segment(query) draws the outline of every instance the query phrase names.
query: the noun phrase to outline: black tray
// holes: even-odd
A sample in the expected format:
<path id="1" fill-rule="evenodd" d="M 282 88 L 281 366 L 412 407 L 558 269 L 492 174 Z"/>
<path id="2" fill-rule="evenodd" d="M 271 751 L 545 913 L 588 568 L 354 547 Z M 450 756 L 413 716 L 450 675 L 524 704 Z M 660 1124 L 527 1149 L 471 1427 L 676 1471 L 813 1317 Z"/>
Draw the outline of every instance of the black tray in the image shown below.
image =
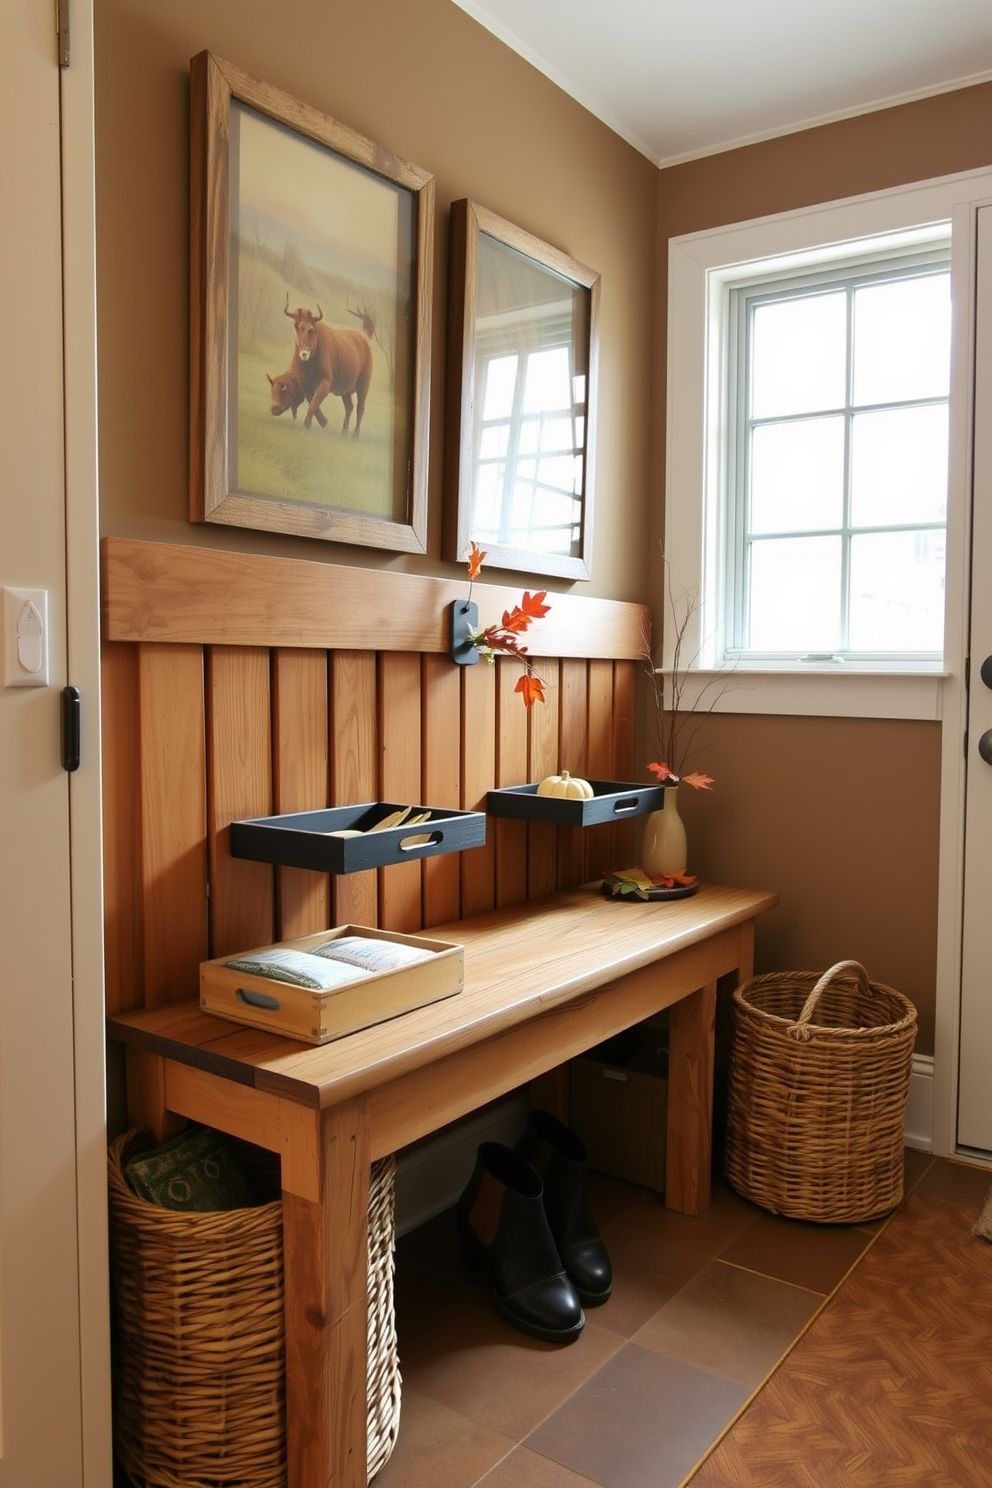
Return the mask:
<path id="1" fill-rule="evenodd" d="M 343 874 L 402 863 L 485 844 L 485 814 L 477 811 L 467 812 L 412 806 L 412 816 L 430 808 L 430 817 L 421 823 L 368 832 L 370 828 L 407 803 L 372 802 L 230 823 L 231 855 L 236 857 L 336 874 Z M 342 838 L 326 834 L 348 829 L 361 831 L 361 836 Z"/>
<path id="2" fill-rule="evenodd" d="M 487 798 L 487 808 L 490 815 L 537 821 L 545 821 L 565 826 L 587 826 L 644 814 L 663 807 L 666 787 L 661 785 L 628 784 L 624 782 L 589 780 L 594 795 L 587 799 L 537 795 L 537 783 L 489 791 Z"/>

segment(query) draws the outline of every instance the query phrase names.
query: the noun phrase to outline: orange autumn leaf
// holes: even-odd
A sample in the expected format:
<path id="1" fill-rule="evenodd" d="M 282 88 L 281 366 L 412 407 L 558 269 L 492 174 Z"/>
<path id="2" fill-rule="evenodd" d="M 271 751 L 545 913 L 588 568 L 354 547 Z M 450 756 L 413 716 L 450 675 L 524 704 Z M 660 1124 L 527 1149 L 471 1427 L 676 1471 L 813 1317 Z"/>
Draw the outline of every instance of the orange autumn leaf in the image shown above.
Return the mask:
<path id="1" fill-rule="evenodd" d="M 545 603 L 546 590 L 532 594 L 528 591 L 523 594 L 523 603 L 503 612 L 501 622 L 487 627 L 482 631 L 470 631 L 470 642 L 487 662 L 493 663 L 498 654 L 510 655 L 523 663 L 526 673 L 515 688 L 528 708 L 536 701 L 545 702 L 543 683 L 532 675 L 526 646 L 521 643 L 520 637 L 526 633 L 533 619 L 541 618 L 549 612 L 551 606 Z M 476 578 L 487 554 L 471 540 L 468 567 L 470 580 Z"/>
<path id="2" fill-rule="evenodd" d="M 526 654 L 527 648 L 521 645 L 514 634 L 501 627 L 493 626 L 483 632 L 482 641 L 483 645 L 494 651 L 520 656 Z"/>
<path id="3" fill-rule="evenodd" d="M 684 783 L 691 786 L 695 789 L 710 789 L 714 783 L 714 778 L 699 772 L 694 772 L 685 775 L 681 778 Z"/>
<path id="4" fill-rule="evenodd" d="M 518 606 L 511 611 L 504 611 L 501 624 L 503 630 L 512 633 L 521 633 L 527 630 L 531 622 L 531 616 Z"/>
<path id="5" fill-rule="evenodd" d="M 673 773 L 666 763 L 651 762 L 646 767 L 654 773 L 659 781 L 664 781 L 673 778 Z"/>
<path id="6" fill-rule="evenodd" d="M 537 619 L 542 618 L 551 610 L 550 604 L 544 603 L 547 591 L 540 591 L 532 595 L 525 590 L 522 600 L 522 610 L 528 617 Z"/>
<path id="7" fill-rule="evenodd" d="M 524 705 L 529 708 L 536 701 L 545 702 L 542 679 L 530 673 L 524 673 L 518 680 L 514 690 L 516 692 L 522 694 Z"/>

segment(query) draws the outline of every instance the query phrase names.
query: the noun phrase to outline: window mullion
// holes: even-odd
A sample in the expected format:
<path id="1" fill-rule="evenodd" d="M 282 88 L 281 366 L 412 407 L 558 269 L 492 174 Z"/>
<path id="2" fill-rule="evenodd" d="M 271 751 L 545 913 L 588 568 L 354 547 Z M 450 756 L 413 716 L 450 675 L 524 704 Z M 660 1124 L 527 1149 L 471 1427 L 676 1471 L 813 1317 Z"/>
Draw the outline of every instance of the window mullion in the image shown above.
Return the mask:
<path id="1" fill-rule="evenodd" d="M 505 468 L 501 491 L 499 517 L 499 542 L 507 546 L 512 543 L 512 517 L 517 481 L 517 467 L 520 457 L 520 444 L 523 420 L 523 406 L 528 354 L 523 354 L 518 360 L 515 377 L 509 428 Z"/>
<path id="2" fill-rule="evenodd" d="M 847 285 L 846 405 L 844 415 L 843 501 L 841 542 L 842 546 L 840 651 L 845 654 L 850 648 L 851 551 L 853 433 L 854 367 L 854 285 Z"/>
<path id="3" fill-rule="evenodd" d="M 753 304 L 745 299 L 743 303 L 746 331 L 747 374 L 742 390 L 742 417 L 739 422 L 739 455 L 744 481 L 739 516 L 743 540 L 738 546 L 740 557 L 740 571 L 738 575 L 737 638 L 738 649 L 744 649 L 749 642 L 750 595 L 752 564 L 751 506 L 752 450 L 752 407 L 753 349 Z"/>
<path id="4" fill-rule="evenodd" d="M 751 347 L 751 309 L 746 295 L 735 296 L 728 364 L 732 368 L 733 386 L 727 409 L 732 409 L 733 471 L 731 484 L 734 492 L 731 516 L 726 532 L 727 576 L 725 590 L 731 623 L 729 629 L 732 650 L 739 651 L 745 646 L 749 598 L 750 548 L 749 512 L 750 500 L 750 397 L 752 352 Z"/>

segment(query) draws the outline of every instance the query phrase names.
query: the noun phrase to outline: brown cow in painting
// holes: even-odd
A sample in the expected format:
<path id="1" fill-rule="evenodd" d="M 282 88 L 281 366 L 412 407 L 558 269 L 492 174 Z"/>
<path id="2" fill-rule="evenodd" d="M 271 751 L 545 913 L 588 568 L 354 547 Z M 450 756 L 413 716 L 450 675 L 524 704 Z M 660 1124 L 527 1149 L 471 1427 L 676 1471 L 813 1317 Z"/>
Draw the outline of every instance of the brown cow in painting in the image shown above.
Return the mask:
<path id="1" fill-rule="evenodd" d="M 278 416 L 290 409 L 295 421 L 300 403 L 309 403 L 312 391 L 304 366 L 295 353 L 289 369 L 275 377 L 267 375 L 271 390 L 270 411 L 272 415 Z M 326 427 L 327 419 L 318 406 L 313 413 L 321 427 Z"/>
<path id="2" fill-rule="evenodd" d="M 320 411 L 320 405 L 329 394 L 341 397 L 345 412 L 341 433 L 347 433 L 354 409 L 355 415 L 353 438 L 358 439 L 372 375 L 372 349 L 368 337 L 361 332 L 348 328 L 336 328 L 325 325 L 319 303 L 316 314 L 302 307 L 291 313 L 288 300 L 284 312 L 294 323 L 296 344 L 292 364 L 284 379 L 294 384 L 286 402 L 277 410 L 274 382 L 272 412 L 283 412 L 285 407 L 293 407 L 292 398 L 302 390 L 295 406 L 307 398 L 309 408 L 303 426 L 309 430 L 314 416 L 322 426 L 327 424 Z"/>

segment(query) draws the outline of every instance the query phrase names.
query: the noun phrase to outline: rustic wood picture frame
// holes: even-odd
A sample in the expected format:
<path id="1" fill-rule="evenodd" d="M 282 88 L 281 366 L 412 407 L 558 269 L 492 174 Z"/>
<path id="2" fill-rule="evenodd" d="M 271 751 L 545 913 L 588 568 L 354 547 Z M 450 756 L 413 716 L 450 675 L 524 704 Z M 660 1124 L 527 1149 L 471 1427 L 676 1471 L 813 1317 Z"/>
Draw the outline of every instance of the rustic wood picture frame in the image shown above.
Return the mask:
<path id="1" fill-rule="evenodd" d="M 191 364 L 190 519 L 408 552 L 426 550 L 434 177 L 336 121 L 206 51 L 191 60 Z"/>
<path id="2" fill-rule="evenodd" d="M 487 554 L 487 566 L 583 580 L 591 575 L 596 412 L 599 350 L 599 273 L 468 199 L 452 203 L 450 230 L 451 258 L 445 470 L 444 557 L 464 561 L 474 540 Z M 556 386 L 566 391 L 545 409 L 529 398 L 528 379 L 534 353 L 556 358 Z M 499 373 L 503 369 L 500 398 L 493 395 Z"/>

